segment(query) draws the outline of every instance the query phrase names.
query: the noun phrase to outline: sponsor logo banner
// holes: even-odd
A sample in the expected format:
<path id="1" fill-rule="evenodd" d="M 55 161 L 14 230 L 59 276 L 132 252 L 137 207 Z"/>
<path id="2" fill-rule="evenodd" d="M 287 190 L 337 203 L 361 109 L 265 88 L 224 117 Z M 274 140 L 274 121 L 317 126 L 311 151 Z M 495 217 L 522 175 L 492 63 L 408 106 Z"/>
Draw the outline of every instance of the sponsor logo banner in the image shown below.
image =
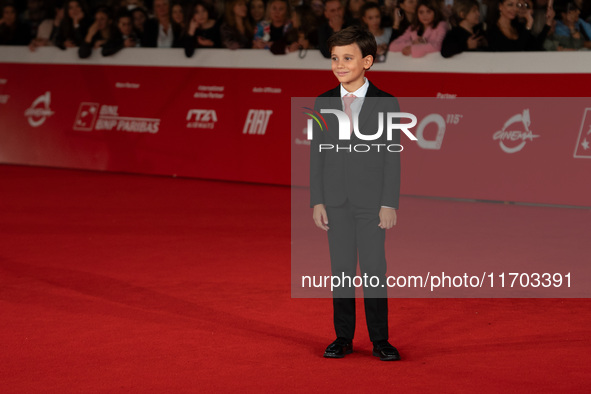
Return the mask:
<path id="1" fill-rule="evenodd" d="M 46 93 L 42 95 L 35 99 L 31 106 L 26 110 L 24 115 L 27 119 L 29 124 L 33 127 L 38 127 L 44 124 L 47 118 L 51 117 L 54 113 L 50 108 L 51 104 L 51 94 L 48 90 Z"/>
<path id="2" fill-rule="evenodd" d="M 193 94 L 193 98 L 212 99 L 224 99 L 224 94 L 225 86 L 210 86 L 200 85 L 198 87 L 198 91 Z"/>
<path id="3" fill-rule="evenodd" d="M 535 135 L 530 128 L 531 124 L 530 112 L 529 109 L 524 109 L 522 113 L 515 114 L 506 121 L 501 130 L 496 131 L 493 136 L 493 140 L 498 140 L 502 151 L 509 154 L 521 151 L 528 142 L 540 137 L 539 135 Z"/>
<path id="4" fill-rule="evenodd" d="M 586 108 L 583 117 L 578 135 L 577 141 L 574 154 L 575 158 L 591 158 L 591 108 Z"/>
<path id="5" fill-rule="evenodd" d="M 84 102 L 80 104 L 74 124 L 73 129 L 80 131 L 104 130 L 109 131 L 115 130 L 118 131 L 155 134 L 159 131 L 161 120 L 156 118 L 128 117 L 119 115 L 119 106 L 115 105 L 101 105 L 98 103 L 92 103 Z"/>
<path id="6" fill-rule="evenodd" d="M 273 113 L 273 110 L 263 109 L 249 109 L 243 128 L 243 134 L 254 135 L 265 135 L 270 118 Z"/>
<path id="7" fill-rule="evenodd" d="M 213 129 L 218 120 L 218 118 L 215 110 L 211 109 L 190 109 L 187 114 L 186 119 L 187 123 L 186 128 Z"/>

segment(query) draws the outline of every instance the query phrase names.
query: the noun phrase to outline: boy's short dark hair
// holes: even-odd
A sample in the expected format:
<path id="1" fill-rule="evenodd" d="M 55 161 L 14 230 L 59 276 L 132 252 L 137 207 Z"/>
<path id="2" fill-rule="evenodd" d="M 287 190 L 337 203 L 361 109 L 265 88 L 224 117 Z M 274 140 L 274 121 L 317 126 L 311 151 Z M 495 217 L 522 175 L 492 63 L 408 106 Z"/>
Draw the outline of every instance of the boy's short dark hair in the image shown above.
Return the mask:
<path id="1" fill-rule="evenodd" d="M 369 30 L 359 26 L 350 26 L 333 34 L 327 41 L 329 52 L 332 52 L 332 48 L 336 46 L 344 46 L 354 44 L 354 43 L 358 45 L 361 51 L 363 57 L 371 55 L 375 61 L 377 53 L 377 46 L 375 38 Z"/>

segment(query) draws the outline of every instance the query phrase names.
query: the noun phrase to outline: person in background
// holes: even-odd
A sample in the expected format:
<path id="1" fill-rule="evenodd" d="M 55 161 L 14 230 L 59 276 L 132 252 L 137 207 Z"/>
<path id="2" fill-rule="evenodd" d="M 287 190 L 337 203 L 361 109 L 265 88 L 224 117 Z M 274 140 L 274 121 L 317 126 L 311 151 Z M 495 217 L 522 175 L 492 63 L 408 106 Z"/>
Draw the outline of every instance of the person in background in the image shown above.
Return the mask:
<path id="1" fill-rule="evenodd" d="M 310 5 L 312 12 L 316 18 L 318 22 L 322 21 L 324 18 L 324 4 L 323 0 L 310 0 Z"/>
<path id="2" fill-rule="evenodd" d="M 314 47 L 317 43 L 317 29 L 316 25 L 317 19 L 312 11 L 310 6 L 303 4 L 295 7 L 291 18 L 292 23 L 290 28 L 283 37 L 273 43 L 270 49 L 273 54 L 284 54 L 292 52 L 306 50 Z M 305 56 L 305 52 L 301 52 L 300 57 Z"/>
<path id="3" fill-rule="evenodd" d="M 91 56 L 93 49 L 97 49 L 103 46 L 111 36 L 112 23 L 112 19 L 110 15 L 110 10 L 106 7 L 100 7 L 96 10 L 94 22 L 88 29 L 84 42 L 80 45 L 78 52 L 80 58 L 83 59 Z"/>
<path id="4" fill-rule="evenodd" d="M 392 32 L 392 28 L 390 26 L 382 27 L 381 22 L 382 17 L 380 8 L 377 2 L 366 2 L 361 9 L 361 16 L 362 26 L 368 29 L 375 37 L 377 45 L 377 53 L 375 61 L 380 62 L 386 61 L 385 60 Z"/>
<path id="5" fill-rule="evenodd" d="M 291 17 L 290 6 L 287 0 L 268 0 L 267 7 L 268 20 L 261 21 L 257 26 L 254 37 L 253 48 L 258 49 L 270 49 L 273 43 L 285 39 L 285 35 L 291 27 Z"/>
<path id="6" fill-rule="evenodd" d="M 519 23 L 526 24 L 530 14 L 531 15 L 533 19 L 533 4 L 532 0 L 517 0 L 516 4 L 517 6 L 517 15 L 516 19 Z"/>
<path id="7" fill-rule="evenodd" d="M 261 0 L 252 0 L 248 3 L 249 13 L 252 22 L 255 26 L 259 23 L 263 21 L 265 17 L 265 9 L 266 5 L 265 1 Z"/>
<path id="8" fill-rule="evenodd" d="M 453 13 L 453 5 L 455 2 L 455 0 L 439 0 L 440 8 L 441 11 L 445 21 L 449 21 Z"/>
<path id="9" fill-rule="evenodd" d="M 176 1 L 172 3 L 171 10 L 171 21 L 178 26 L 176 27 L 182 31 L 185 27 L 185 15 L 183 7 L 181 3 L 177 1 Z"/>
<path id="10" fill-rule="evenodd" d="M 558 41 L 558 45 L 563 48 L 574 49 L 591 48 L 591 25 L 580 18 L 580 9 L 574 1 L 564 1 L 555 3 L 559 18 L 556 23 L 555 37 Z"/>
<path id="11" fill-rule="evenodd" d="M 382 0 L 379 1 L 382 18 L 382 24 L 385 28 L 387 26 L 392 27 L 393 23 L 393 17 L 395 9 L 397 6 L 397 0 Z"/>
<path id="12" fill-rule="evenodd" d="M 573 0 L 574 2 L 577 6 L 581 13 L 580 16 L 583 20 L 585 20 L 590 23 L 591 23 L 591 1 L 587 0 Z"/>
<path id="13" fill-rule="evenodd" d="M 533 2 L 530 0 L 516 0 L 517 10 L 517 15 L 516 19 L 518 23 L 525 24 L 528 22 L 528 19 L 533 18 L 534 11 L 533 8 Z M 533 32 L 533 25 L 532 30 Z"/>
<path id="14" fill-rule="evenodd" d="M 453 12 L 451 20 L 453 27 L 446 35 L 442 44 L 441 53 L 444 58 L 448 58 L 465 51 L 474 51 L 481 50 L 486 47 L 486 40 L 484 36 L 484 30 L 480 20 L 479 4 L 477 0 L 455 0 L 453 7 Z"/>
<path id="15" fill-rule="evenodd" d="M 144 31 L 142 37 L 142 47 L 154 47 L 163 48 L 180 47 L 179 39 L 180 33 L 180 27 L 172 22 L 171 17 L 171 9 L 169 0 L 154 0 L 154 10 L 155 18 L 147 20 L 144 25 Z"/>
<path id="16" fill-rule="evenodd" d="M 119 10 L 121 11 L 124 9 L 131 11 L 138 7 L 143 8 L 145 8 L 144 1 L 142 0 L 121 0 Z"/>
<path id="17" fill-rule="evenodd" d="M 429 53 L 441 51 L 442 43 L 447 32 L 448 28 L 447 22 L 444 21 L 439 2 L 436 0 L 422 0 L 418 2 L 417 13 L 417 17 L 403 35 L 399 37 L 390 44 L 389 50 L 393 52 L 402 52 L 404 56 L 421 57 Z"/>
<path id="18" fill-rule="evenodd" d="M 545 15 L 549 4 L 549 0 L 533 0 L 532 5 L 533 3 L 533 12 L 534 24 L 532 28 L 532 34 L 536 35 L 540 33 L 543 28 L 545 24 Z"/>
<path id="19" fill-rule="evenodd" d="M 531 31 L 536 40 L 537 50 L 543 50 L 543 45 L 552 26 L 555 25 L 555 13 L 553 8 L 547 8 L 545 13 L 542 18 L 545 23 L 540 31 L 536 33 L 536 23 L 534 5 L 532 0 L 517 0 L 518 12 L 518 17 L 516 18 L 518 22 L 527 25 L 529 20 L 532 19 L 533 23 Z"/>
<path id="20" fill-rule="evenodd" d="M 61 22 L 64 17 L 64 13 L 63 2 L 58 0 L 55 4 L 49 18 L 42 21 L 38 28 L 36 38 L 32 40 L 29 46 L 31 51 L 35 51 L 38 47 L 55 45 L 55 41 Z"/>
<path id="21" fill-rule="evenodd" d="M 119 12 L 116 20 L 117 28 L 114 32 L 111 37 L 103 46 L 101 52 L 103 56 L 111 56 L 118 52 L 124 48 L 130 48 L 139 47 L 140 43 L 134 30 L 133 25 L 133 18 L 131 13 L 125 8 Z"/>
<path id="22" fill-rule="evenodd" d="M 349 26 L 352 25 L 357 25 L 361 24 L 361 9 L 365 3 L 365 0 L 347 0 L 345 7 L 345 24 Z"/>
<path id="23" fill-rule="evenodd" d="M 230 0 L 226 2 L 224 13 L 224 21 L 220 28 L 221 38 L 223 47 L 231 49 L 248 48 L 252 47 L 254 29 L 248 16 L 248 10 L 246 0 Z"/>
<path id="24" fill-rule="evenodd" d="M 490 51 L 530 51 L 543 50 L 543 43 L 550 28 L 554 14 L 553 9 L 548 9 L 546 15 L 546 24 L 548 27 L 536 38 L 531 32 L 534 22 L 532 12 L 526 12 L 526 24 L 519 23 L 517 19 L 518 13 L 518 9 L 517 2 L 522 0 L 499 0 L 498 7 L 487 30 L 487 37 L 488 47 Z"/>
<path id="25" fill-rule="evenodd" d="M 298 33 L 298 37 L 299 49 L 306 49 L 317 48 L 318 44 L 318 23 L 319 21 L 316 14 L 310 5 L 303 4 L 294 8 L 292 20 L 293 26 Z"/>
<path id="26" fill-rule="evenodd" d="M 64 4 L 64 17 L 60 25 L 56 38 L 56 46 L 62 49 L 74 47 L 78 47 L 83 43 L 91 23 L 86 3 L 82 0 L 67 0 Z"/>
<path id="27" fill-rule="evenodd" d="M 140 43 L 141 43 L 144 32 L 145 23 L 148 19 L 148 15 L 146 11 L 143 7 L 137 7 L 131 10 L 132 20 L 134 31 Z"/>
<path id="28" fill-rule="evenodd" d="M 188 28 L 186 33 L 183 37 L 183 45 L 186 57 L 192 57 L 196 48 L 217 48 L 221 47 L 221 40 L 220 29 L 215 17 L 215 12 L 213 6 L 209 3 L 200 1 L 195 5 L 193 15 L 188 24 Z"/>
<path id="29" fill-rule="evenodd" d="M 391 39 L 392 41 L 399 37 L 410 27 L 411 23 L 415 20 L 417 7 L 417 0 L 400 0 L 397 7 L 395 8 L 394 13 L 392 19 L 393 19 L 392 32 Z"/>
<path id="30" fill-rule="evenodd" d="M 46 19 L 46 15 L 51 8 L 47 5 L 44 4 L 44 0 L 27 0 L 27 8 L 23 13 L 20 18 L 21 21 L 26 21 L 29 26 L 30 30 L 29 37 L 36 37 L 39 25 Z"/>
<path id="31" fill-rule="evenodd" d="M 318 30 L 318 48 L 325 58 L 330 58 L 331 54 L 328 48 L 328 39 L 335 33 L 347 27 L 345 23 L 344 14 L 344 9 L 340 0 L 326 0 L 324 7 L 324 15 L 325 21 L 320 26 Z"/>
<path id="32" fill-rule="evenodd" d="M 1 9 L 0 24 L 0 45 L 27 45 L 31 42 L 30 31 L 30 27 L 25 23 L 18 20 L 16 7 L 13 2 L 8 1 L 4 3 Z"/>

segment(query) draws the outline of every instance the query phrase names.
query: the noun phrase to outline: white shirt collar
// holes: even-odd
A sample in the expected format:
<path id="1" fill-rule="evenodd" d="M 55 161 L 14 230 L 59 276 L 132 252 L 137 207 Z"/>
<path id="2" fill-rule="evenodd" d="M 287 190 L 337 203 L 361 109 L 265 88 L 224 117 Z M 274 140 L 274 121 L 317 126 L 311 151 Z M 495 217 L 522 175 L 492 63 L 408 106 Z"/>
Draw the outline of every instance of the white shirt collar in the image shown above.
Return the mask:
<path id="1" fill-rule="evenodd" d="M 342 84 L 340 86 L 340 91 L 341 97 L 343 97 L 347 94 L 351 93 L 357 97 L 358 98 L 365 98 L 369 86 L 369 82 L 366 77 L 365 79 L 364 77 L 365 82 L 364 83 L 360 88 L 353 92 L 349 92 L 344 88 Z"/>
<path id="2" fill-rule="evenodd" d="M 172 24 L 169 24 L 168 29 L 165 31 L 162 25 L 159 22 L 159 32 L 157 46 L 160 47 L 164 47 L 168 48 L 172 47 L 173 41 L 173 39 Z"/>

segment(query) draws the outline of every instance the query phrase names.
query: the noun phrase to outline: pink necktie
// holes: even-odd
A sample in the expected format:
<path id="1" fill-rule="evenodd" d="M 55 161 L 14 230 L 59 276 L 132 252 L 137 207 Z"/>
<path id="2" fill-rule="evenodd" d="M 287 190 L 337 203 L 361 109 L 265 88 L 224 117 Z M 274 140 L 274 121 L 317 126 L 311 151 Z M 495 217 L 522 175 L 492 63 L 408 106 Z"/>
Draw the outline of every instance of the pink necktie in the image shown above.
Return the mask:
<path id="1" fill-rule="evenodd" d="M 344 107 L 345 114 L 349 117 L 350 121 L 350 133 L 354 132 L 353 131 L 353 119 L 352 114 L 351 105 L 354 101 L 356 98 L 356 96 L 350 93 L 348 93 L 343 97 Z"/>

